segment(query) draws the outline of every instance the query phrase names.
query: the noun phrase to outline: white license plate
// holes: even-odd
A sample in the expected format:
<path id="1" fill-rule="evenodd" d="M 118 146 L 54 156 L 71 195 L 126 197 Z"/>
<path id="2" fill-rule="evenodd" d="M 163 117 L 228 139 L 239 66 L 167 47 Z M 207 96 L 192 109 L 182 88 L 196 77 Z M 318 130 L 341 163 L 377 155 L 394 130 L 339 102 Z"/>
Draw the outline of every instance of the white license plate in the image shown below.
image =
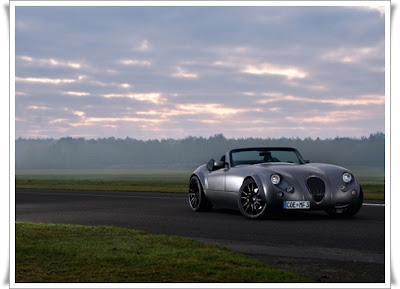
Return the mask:
<path id="1" fill-rule="evenodd" d="M 284 201 L 283 204 L 284 209 L 310 209 L 310 202 L 308 201 Z"/>

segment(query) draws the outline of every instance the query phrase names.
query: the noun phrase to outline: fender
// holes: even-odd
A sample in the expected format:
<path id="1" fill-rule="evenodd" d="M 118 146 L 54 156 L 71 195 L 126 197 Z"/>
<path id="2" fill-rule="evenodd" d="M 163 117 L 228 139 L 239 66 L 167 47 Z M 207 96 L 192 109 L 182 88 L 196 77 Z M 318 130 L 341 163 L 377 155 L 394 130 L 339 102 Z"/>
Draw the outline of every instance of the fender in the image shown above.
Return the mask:
<path id="1" fill-rule="evenodd" d="M 250 176 L 249 177 L 253 178 L 256 183 L 258 187 L 262 198 L 264 202 L 268 203 L 267 200 L 265 188 L 263 183 L 260 177 L 256 174 L 253 174 Z M 246 180 L 248 178 L 247 176 Z"/>
<path id="2" fill-rule="evenodd" d="M 209 172 L 207 168 L 206 169 L 206 165 L 201 165 L 203 166 L 199 166 L 191 175 L 189 179 L 195 176 L 199 179 L 204 191 L 205 194 L 207 192 L 208 186 L 206 176 Z"/>

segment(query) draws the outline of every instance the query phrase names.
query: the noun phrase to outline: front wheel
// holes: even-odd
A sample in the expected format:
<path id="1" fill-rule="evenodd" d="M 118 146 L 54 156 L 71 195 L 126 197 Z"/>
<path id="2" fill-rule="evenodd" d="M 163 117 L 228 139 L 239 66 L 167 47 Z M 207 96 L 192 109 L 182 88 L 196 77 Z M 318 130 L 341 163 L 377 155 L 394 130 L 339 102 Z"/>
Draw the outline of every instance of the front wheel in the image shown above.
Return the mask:
<path id="1" fill-rule="evenodd" d="M 361 186 L 360 188 L 360 193 L 357 200 L 355 204 L 349 205 L 348 207 L 337 209 L 333 208 L 326 210 L 326 211 L 330 217 L 339 218 L 348 218 L 354 216 L 361 209 L 363 201 L 363 192 Z"/>
<path id="2" fill-rule="evenodd" d="M 247 179 L 243 184 L 240 189 L 238 197 L 238 206 L 242 214 L 246 217 L 252 219 L 260 219 L 265 217 L 267 209 L 267 205 L 261 196 L 260 191 L 256 183 L 253 179 Z"/>
<path id="3" fill-rule="evenodd" d="M 190 178 L 189 189 L 189 195 L 188 193 L 190 207 L 191 207 L 193 211 L 205 211 L 210 208 L 210 207 L 209 203 L 204 194 L 204 192 L 200 181 L 197 176 L 193 176 Z"/>

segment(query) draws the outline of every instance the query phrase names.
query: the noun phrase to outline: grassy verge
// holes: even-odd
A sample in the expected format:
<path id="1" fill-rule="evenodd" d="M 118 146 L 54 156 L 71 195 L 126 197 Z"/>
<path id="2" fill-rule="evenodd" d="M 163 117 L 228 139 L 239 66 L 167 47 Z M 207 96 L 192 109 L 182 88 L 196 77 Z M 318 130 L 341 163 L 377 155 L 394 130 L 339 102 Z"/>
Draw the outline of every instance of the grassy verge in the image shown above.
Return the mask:
<path id="1" fill-rule="evenodd" d="M 369 200 L 384 201 L 385 199 L 385 184 L 368 184 L 363 183 L 365 184 L 361 184 L 363 191 L 365 200 Z"/>
<path id="2" fill-rule="evenodd" d="M 117 170 L 113 171 L 101 170 L 78 170 L 70 171 L 66 170 L 58 171 L 21 171 L 16 173 L 16 188 L 43 189 L 63 189 L 74 190 L 109 191 L 147 192 L 176 192 L 180 193 L 187 192 L 188 182 L 191 172 L 185 171 L 149 170 Z"/>
<path id="3" fill-rule="evenodd" d="M 152 181 L 114 181 L 74 180 L 46 180 L 24 179 L 16 178 L 16 188 L 39 189 L 57 189 L 74 190 L 97 191 L 115 191 L 138 192 L 167 192 L 186 193 L 188 189 L 188 182 L 167 182 L 154 180 Z"/>
<path id="4" fill-rule="evenodd" d="M 66 171 L 21 171 L 16 173 L 16 187 L 30 189 L 54 189 L 77 190 L 100 191 L 115 191 L 138 192 L 169 192 L 186 193 L 188 189 L 188 182 L 191 172 L 187 171 L 153 170 L 130 170 L 114 171 L 96 170 Z M 364 198 L 367 200 L 384 200 L 385 187 L 384 182 L 384 175 L 382 172 L 364 169 L 356 172 L 364 191 Z"/>
<path id="5" fill-rule="evenodd" d="M 219 246 L 213 246 L 189 239 L 180 237 L 153 234 L 121 228 L 109 227 L 98 227 L 24 223 L 16 222 L 16 282 L 99 282 L 103 283 L 114 282 L 261 282 L 313 282 L 310 279 L 288 272 L 268 267 L 257 260 L 229 250 Z"/>

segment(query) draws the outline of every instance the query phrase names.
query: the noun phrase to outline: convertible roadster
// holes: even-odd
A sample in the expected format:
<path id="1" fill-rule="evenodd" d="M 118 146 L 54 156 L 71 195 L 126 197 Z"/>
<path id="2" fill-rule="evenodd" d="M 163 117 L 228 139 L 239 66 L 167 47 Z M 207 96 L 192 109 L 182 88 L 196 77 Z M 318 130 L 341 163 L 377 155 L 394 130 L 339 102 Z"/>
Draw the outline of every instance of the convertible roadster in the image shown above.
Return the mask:
<path id="1" fill-rule="evenodd" d="M 230 150 L 218 161 L 212 159 L 207 163 L 197 168 L 190 177 L 189 188 L 189 204 L 193 211 L 203 211 L 213 207 L 237 209 L 246 217 L 252 219 L 257 219 L 267 216 L 270 212 L 278 210 L 324 210 L 332 217 L 350 217 L 354 215 L 360 210 L 363 200 L 363 193 L 359 183 L 353 174 L 345 168 L 329 164 L 313 163 L 304 159 L 295 148 L 269 147 L 260 148 L 246 148 Z"/>

